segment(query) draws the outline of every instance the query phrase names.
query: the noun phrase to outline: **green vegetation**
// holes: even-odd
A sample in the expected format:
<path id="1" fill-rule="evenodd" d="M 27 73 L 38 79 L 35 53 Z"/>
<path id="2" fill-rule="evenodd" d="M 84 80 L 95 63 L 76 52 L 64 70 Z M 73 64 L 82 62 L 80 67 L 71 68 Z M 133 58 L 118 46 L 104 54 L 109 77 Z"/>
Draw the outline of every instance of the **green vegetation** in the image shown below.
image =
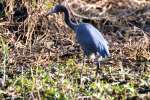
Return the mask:
<path id="1" fill-rule="evenodd" d="M 96 78 L 91 75 L 87 71 L 93 72 L 93 70 L 88 69 L 89 66 L 85 66 L 87 67 L 86 69 L 85 67 L 83 72 L 85 72 L 83 77 L 84 79 L 84 84 L 82 87 L 80 84 L 80 67 L 76 65 L 76 64 L 73 59 L 69 59 L 69 60 L 63 63 L 64 64 L 59 64 L 57 63 L 51 64 L 45 68 L 46 67 L 38 66 L 30 67 L 30 69 L 25 70 L 24 71 L 22 67 L 22 72 L 19 74 L 15 74 L 12 76 L 7 78 L 6 82 L 8 86 L 4 86 L 6 87 L 0 91 L 1 93 L 0 97 L 3 98 L 7 95 L 7 98 L 30 99 L 28 98 L 37 99 L 41 99 L 43 100 L 47 98 L 47 99 L 51 100 L 55 99 L 60 100 L 67 100 L 79 98 L 96 98 L 102 100 L 106 99 L 113 100 L 119 98 L 123 100 L 127 99 L 127 97 L 125 96 L 132 97 L 138 97 L 139 95 L 138 91 L 136 90 L 141 86 L 137 84 L 139 83 L 132 80 L 128 81 L 127 83 L 116 82 L 110 82 L 109 83 L 107 79 L 102 79 L 99 77 Z M 138 81 L 142 81 L 141 85 L 149 86 L 149 80 L 144 78 L 146 76 L 144 76 L 139 79 L 140 80 L 136 79 Z M 102 68 L 102 72 L 106 74 L 110 70 L 105 70 L 108 68 Z M 108 73 L 106 76 L 110 76 Z"/>
<path id="2" fill-rule="evenodd" d="M 93 20 L 94 17 L 88 20 L 102 31 L 109 42 L 111 55 L 112 57 L 101 62 L 101 65 L 98 76 L 95 76 L 96 66 L 92 64 L 90 60 L 87 61 L 82 71 L 82 85 L 80 78 L 81 70 L 83 63 L 83 54 L 78 44 L 74 40 L 74 34 L 65 24 L 61 15 L 45 17 L 41 15 L 58 2 L 50 2 L 43 0 L 35 0 L 23 2 L 18 2 L 28 9 L 28 16 L 20 21 L 18 21 L 12 18 L 12 15 L 15 11 L 13 8 L 18 4 L 14 5 L 14 0 L 1 0 L 0 2 L 5 1 L 8 7 L 5 8 L 6 14 L 0 18 L 0 88 L 0 98 L 3 99 L 26 100 L 30 99 L 37 100 L 108 100 L 136 100 L 140 99 L 145 100 L 150 100 L 150 37 L 148 28 L 149 26 L 149 21 L 147 13 L 150 9 L 144 6 L 134 9 L 127 9 L 124 4 L 121 14 L 128 14 L 122 11 L 126 11 L 130 14 L 120 17 L 119 13 L 120 9 L 113 5 L 118 3 L 112 0 L 112 8 L 109 8 L 103 18 L 97 21 L 97 19 Z M 90 14 L 93 11 L 86 12 L 80 8 L 75 12 L 82 15 Z M 84 16 L 75 16 L 77 20 L 84 19 Z M 123 39 L 118 38 L 118 33 L 122 33 Z M 74 0 L 68 2 L 71 4 Z M 107 15 L 108 12 L 113 15 Z M 74 5 L 82 4 L 83 2 Z M 124 3 L 128 6 L 129 3 Z M 18 19 L 23 16 L 21 15 Z M 105 2 L 107 6 L 107 2 Z M 19 10 L 20 5 L 18 7 Z"/>

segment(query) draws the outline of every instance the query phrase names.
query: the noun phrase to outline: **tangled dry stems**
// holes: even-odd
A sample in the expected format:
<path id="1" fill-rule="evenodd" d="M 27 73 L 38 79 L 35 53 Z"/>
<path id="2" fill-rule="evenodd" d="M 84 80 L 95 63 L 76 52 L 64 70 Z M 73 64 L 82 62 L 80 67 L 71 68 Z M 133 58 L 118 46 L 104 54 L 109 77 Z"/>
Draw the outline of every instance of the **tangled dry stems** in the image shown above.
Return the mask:
<path id="1" fill-rule="evenodd" d="M 43 15 L 47 10 L 47 9 L 44 4 L 43 1 L 39 2 L 38 2 L 35 8 L 31 7 L 31 4 L 29 5 L 30 2 L 24 2 L 28 10 L 29 15 L 25 21 L 17 24 L 18 30 L 11 34 L 8 30 L 4 32 L 9 33 L 9 37 L 8 35 L 7 38 L 12 37 L 9 41 L 10 43 L 14 43 L 15 41 L 15 49 L 19 49 L 16 51 L 24 50 L 20 52 L 22 52 L 25 57 L 27 57 L 34 52 L 31 51 L 40 52 L 41 52 L 40 50 L 43 50 L 44 47 L 44 51 L 42 51 L 43 52 L 46 50 L 47 51 L 46 55 L 49 51 L 51 56 L 55 56 L 56 55 L 54 54 L 59 52 L 61 56 L 65 55 L 67 53 L 66 49 L 70 49 L 70 47 L 69 46 L 72 46 L 76 43 L 72 42 L 74 41 L 74 36 L 71 30 L 70 29 L 68 30 L 64 24 L 63 17 L 57 18 L 59 17 L 50 17 L 49 19 L 43 16 Z M 112 35 L 109 35 L 105 34 L 107 39 L 112 43 L 110 43 L 111 49 L 112 51 L 116 49 L 116 43 L 122 53 L 120 54 L 125 55 L 123 56 L 127 58 L 131 58 L 135 59 L 133 60 L 140 59 L 141 56 L 147 60 L 149 60 L 149 37 L 146 32 L 145 32 L 139 28 L 135 27 L 137 26 L 131 28 L 126 26 L 126 24 L 130 23 L 130 16 L 125 19 L 121 20 L 122 18 L 118 17 L 114 18 L 117 20 L 111 20 L 111 16 L 109 19 L 109 16 L 105 16 L 106 23 L 108 20 L 113 24 L 109 25 L 112 27 L 117 25 L 121 29 L 125 30 L 126 34 L 128 35 L 125 40 L 125 42 L 120 44 L 116 41 L 117 42 L 112 42 L 110 41 L 116 40 L 121 41 L 116 38 L 116 36 L 113 32 L 109 33 Z M 123 0 L 116 4 L 116 1 L 113 1 L 103 0 L 101 1 L 95 1 L 95 5 L 93 4 L 92 4 L 95 10 L 98 6 L 99 6 L 103 8 L 108 7 L 107 10 L 101 12 L 107 13 L 107 11 L 111 10 L 116 9 L 116 7 L 124 6 L 126 5 L 121 5 L 125 3 L 128 8 L 134 7 L 138 5 L 139 3 L 137 0 L 137 5 L 133 6 L 133 2 L 136 2 L 134 1 L 127 1 Z M 9 22 L 11 22 L 8 26 L 11 26 L 16 22 L 12 23 L 12 20 L 11 15 L 13 12 L 14 2 L 13 0 L 11 1 L 6 1 L 6 4 L 9 5 L 8 9 L 8 13 L 10 13 L 8 17 Z M 79 4 L 81 5 L 87 3 L 86 1 L 79 1 L 82 3 L 75 3 L 78 1 L 74 1 L 70 2 L 69 0 L 69 6 L 71 6 L 74 4 Z M 20 34 L 20 35 L 17 39 L 14 35 L 14 34 Z M 76 9 L 84 9 L 80 6 Z M 133 14 L 132 14 L 134 18 L 131 19 L 134 19 L 137 17 Z M 115 56 L 116 57 L 119 54 L 111 54 Z M 103 28 L 105 29 L 101 31 L 106 31 L 107 33 L 107 29 Z M 99 25 L 97 26 L 101 25 L 101 23 L 95 23 Z M 69 45 L 68 45 L 65 43 L 69 42 Z M 18 56 L 21 56 L 22 54 L 18 54 Z M 53 21 L 52 20 L 56 20 L 56 23 Z M 128 21 L 125 23 L 124 20 Z M 94 16 L 91 16 L 91 20 L 92 18 Z M 143 5 L 145 4 L 142 1 Z M 104 26 L 106 24 L 104 23 L 103 23 Z M 7 28 L 3 27 L 7 30 Z M 25 42 L 22 41 L 25 40 Z M 87 8 L 90 9 L 92 8 Z M 103 17 L 102 20 L 104 19 Z M 24 53 L 27 52 L 29 53 Z"/>
<path id="2" fill-rule="evenodd" d="M 8 62 L 8 66 L 14 71 L 21 68 L 21 66 L 28 68 L 32 66 L 40 66 L 47 67 L 51 63 L 56 62 L 60 62 L 71 57 L 72 58 L 76 56 L 77 64 L 79 60 L 80 62 L 82 58 L 81 54 L 82 52 L 79 46 L 75 40 L 74 34 L 64 23 L 62 14 L 55 16 L 44 17 L 43 15 L 47 12 L 47 8 L 43 2 L 43 0 L 37 2 L 36 6 L 33 6 L 30 1 L 24 1 L 22 0 L 23 4 L 27 7 L 28 11 L 28 17 L 22 22 L 17 22 L 13 21 L 12 14 L 14 13 L 13 9 L 15 0 L 6 0 L 6 5 L 10 5 L 4 10 L 8 12 L 7 14 L 8 20 L 0 24 L 2 30 L 1 31 L 0 36 L 4 38 L 5 42 L 10 45 L 9 49 L 10 49 Z M 88 19 L 91 23 L 94 19 L 94 25 L 100 29 L 103 33 L 108 41 L 110 46 L 110 50 L 112 58 L 101 66 L 110 66 L 114 68 L 120 69 L 122 67 L 126 68 L 128 66 L 137 68 L 137 62 L 150 62 L 150 36 L 148 31 L 147 33 L 144 29 L 149 19 L 149 15 L 148 12 L 150 7 L 148 5 L 149 1 L 142 0 L 144 1 L 132 0 L 101 0 L 97 1 L 97 0 L 93 3 L 85 0 L 73 0 L 66 3 L 71 12 L 73 17 L 75 16 L 77 20 L 81 18 Z M 18 27 L 17 31 L 9 30 L 8 27 L 13 27 L 11 26 Z M 0 49 L 0 62 L 2 62 L 2 52 L 1 54 L 2 49 Z M 117 32 L 121 33 L 121 35 L 118 39 Z M 135 26 L 140 23 L 142 26 Z M 146 66 L 149 66 L 149 63 L 146 63 Z M 19 34 L 18 38 L 15 34 Z M 142 2 L 142 7 L 140 6 Z M 139 66 L 143 66 L 142 64 Z M 134 23 L 130 22 L 136 22 Z"/>

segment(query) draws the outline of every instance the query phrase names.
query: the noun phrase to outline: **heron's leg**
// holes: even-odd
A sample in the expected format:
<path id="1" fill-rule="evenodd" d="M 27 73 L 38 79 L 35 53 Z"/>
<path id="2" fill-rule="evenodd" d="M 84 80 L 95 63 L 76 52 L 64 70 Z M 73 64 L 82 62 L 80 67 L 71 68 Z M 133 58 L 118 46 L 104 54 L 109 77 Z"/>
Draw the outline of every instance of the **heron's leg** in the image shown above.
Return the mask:
<path id="1" fill-rule="evenodd" d="M 96 71 L 96 77 L 98 73 L 99 73 L 100 67 L 100 62 L 102 59 L 102 57 L 98 57 L 96 60 L 96 68 L 97 66 Z"/>
<path id="2" fill-rule="evenodd" d="M 80 83 L 82 86 L 82 75 L 83 69 L 85 65 L 86 61 L 86 56 L 84 55 L 83 59 L 83 63 L 80 74 Z"/>
<path id="3" fill-rule="evenodd" d="M 96 77 L 98 75 L 100 67 L 100 61 L 97 61 L 96 64 Z"/>

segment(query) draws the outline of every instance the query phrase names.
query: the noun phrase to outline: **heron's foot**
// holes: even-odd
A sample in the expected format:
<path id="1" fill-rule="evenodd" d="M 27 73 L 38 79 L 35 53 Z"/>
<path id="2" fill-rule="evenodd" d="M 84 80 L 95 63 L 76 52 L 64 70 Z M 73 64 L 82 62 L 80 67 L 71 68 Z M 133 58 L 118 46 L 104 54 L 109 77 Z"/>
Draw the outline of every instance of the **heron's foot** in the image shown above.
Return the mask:
<path id="1" fill-rule="evenodd" d="M 82 73 L 80 73 L 80 85 L 84 84 L 83 83 L 82 77 Z"/>

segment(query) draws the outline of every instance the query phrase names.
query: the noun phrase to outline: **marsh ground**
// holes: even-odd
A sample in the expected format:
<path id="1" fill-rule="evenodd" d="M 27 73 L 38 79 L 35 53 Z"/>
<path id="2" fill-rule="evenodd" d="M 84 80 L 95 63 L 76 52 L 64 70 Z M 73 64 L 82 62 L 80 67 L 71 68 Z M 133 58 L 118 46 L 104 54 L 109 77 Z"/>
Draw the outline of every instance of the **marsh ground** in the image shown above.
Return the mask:
<path id="1" fill-rule="evenodd" d="M 80 84 L 80 73 L 82 65 L 83 55 L 79 45 L 76 41 L 74 32 L 66 26 L 63 20 L 63 14 L 54 15 L 47 17 L 43 16 L 53 4 L 59 1 L 49 1 L 49 2 L 42 0 L 23 1 L 11 0 L 13 1 L 5 0 L 0 2 L 0 12 L 1 16 L 0 21 L 0 98 L 7 99 L 32 99 L 65 100 L 80 100 L 84 99 L 91 100 L 120 100 L 125 99 L 146 100 L 150 99 L 150 4 L 148 0 L 109 0 L 92 0 L 94 1 L 78 0 L 66 1 L 65 5 L 70 9 L 71 17 L 78 22 L 87 22 L 92 24 L 100 30 L 108 41 L 110 46 L 111 58 L 102 61 L 99 75 L 95 78 L 95 71 L 96 67 L 88 61 L 87 62 L 83 70 L 83 85 Z"/>

